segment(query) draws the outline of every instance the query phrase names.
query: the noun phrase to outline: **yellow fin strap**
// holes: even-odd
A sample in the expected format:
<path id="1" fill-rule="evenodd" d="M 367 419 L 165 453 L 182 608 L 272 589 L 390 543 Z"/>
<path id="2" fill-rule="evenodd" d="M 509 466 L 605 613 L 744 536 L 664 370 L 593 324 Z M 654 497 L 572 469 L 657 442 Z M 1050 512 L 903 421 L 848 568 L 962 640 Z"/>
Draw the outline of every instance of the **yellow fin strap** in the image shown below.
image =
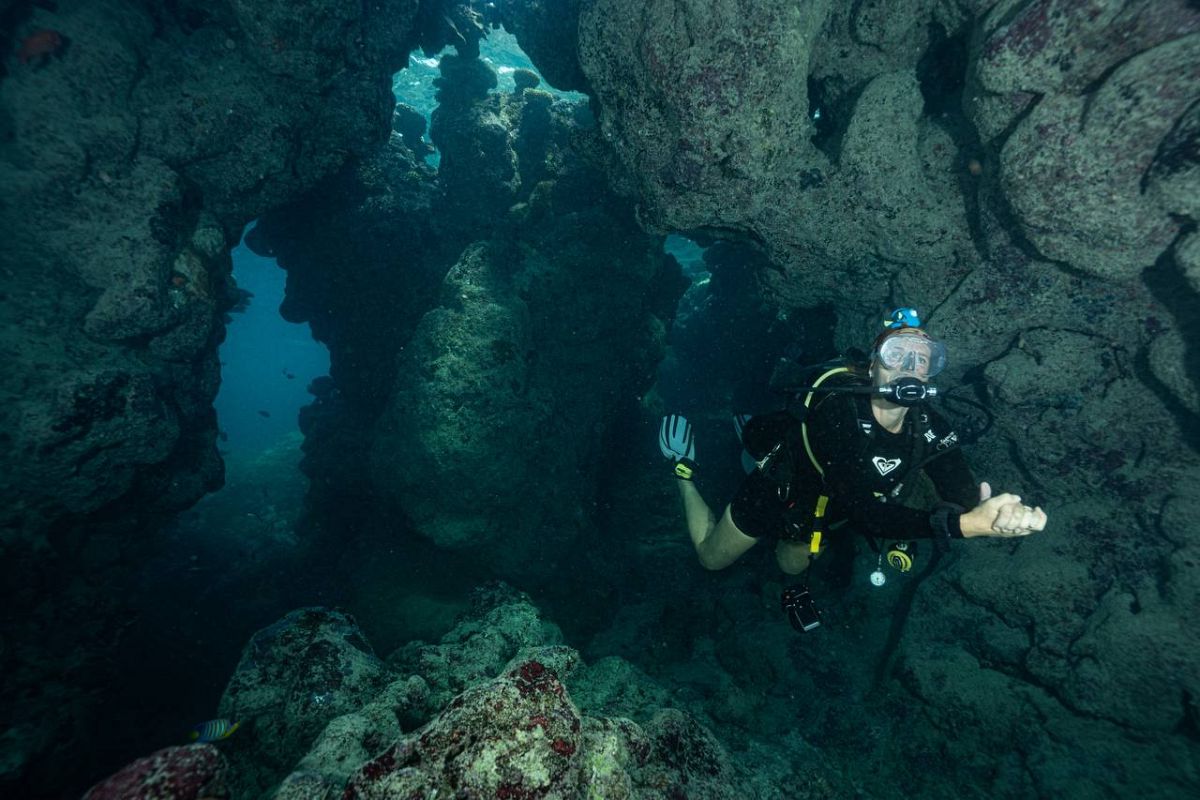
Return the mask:
<path id="1" fill-rule="evenodd" d="M 675 464 L 674 472 L 677 477 L 686 480 L 692 480 L 693 476 L 693 469 L 689 466 L 681 461 Z"/>

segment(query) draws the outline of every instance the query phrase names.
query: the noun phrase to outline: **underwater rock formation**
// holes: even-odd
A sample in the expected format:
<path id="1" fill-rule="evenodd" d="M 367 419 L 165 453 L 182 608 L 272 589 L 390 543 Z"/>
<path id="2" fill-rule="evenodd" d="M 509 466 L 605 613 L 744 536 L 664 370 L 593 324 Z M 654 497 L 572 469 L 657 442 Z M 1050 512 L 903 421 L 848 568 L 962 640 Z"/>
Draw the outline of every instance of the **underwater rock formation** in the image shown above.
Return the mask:
<path id="1" fill-rule="evenodd" d="M 210 743 L 166 748 L 136 761 L 94 786 L 84 794 L 83 800 L 202 800 L 206 798 L 227 796 L 228 789 L 226 781 L 229 770 L 228 764 L 218 748 Z"/>
<path id="2" fill-rule="evenodd" d="M 787 268 L 787 279 L 774 282 L 783 305 L 806 305 L 839 299 L 847 279 L 857 284 L 886 282 L 887 263 L 956 259 L 971 247 L 958 183 L 950 167 L 958 150 L 950 134 L 925 115 L 915 67 L 919 52 L 909 52 L 907 68 L 897 64 L 862 78 L 853 95 L 820 112 L 838 118 L 842 133 L 835 143 L 821 147 L 806 87 L 831 3 L 757 3 L 754 13 L 743 13 L 740 4 L 657 3 L 636 14 L 618 0 L 593 3 L 580 18 L 580 58 L 600 105 L 600 127 L 624 168 L 619 182 L 632 187 L 640 202 L 640 219 L 654 229 L 723 231 L 759 240 L 773 262 Z M 826 42 L 820 52 L 835 58 L 837 46 Z"/>
<path id="3" fill-rule="evenodd" d="M 495 15 L 491 21 L 502 25 L 504 29 L 515 35 L 521 48 L 537 65 L 539 71 L 549 84 L 560 90 L 590 93 L 589 88 L 578 59 L 578 17 L 583 0 L 556 0 L 550 3 L 543 0 L 498 0 L 494 3 Z"/>
<path id="4" fill-rule="evenodd" d="M 88 693 L 83 680 L 122 629 L 120 574 L 136 568 L 145 524 L 190 504 L 222 481 L 212 413 L 223 314 L 234 301 L 227 251 L 248 219 L 262 215 L 257 245 L 290 271 L 285 312 L 330 345 L 334 366 L 303 418 L 315 524 L 371 522 L 467 553 L 501 573 L 537 575 L 575 592 L 576 566 L 630 550 L 646 560 L 605 578 L 613 596 L 645 583 L 601 643 L 631 654 L 653 636 L 657 652 L 738 671 L 674 674 L 674 683 L 721 697 L 705 709 L 712 719 L 747 728 L 764 716 L 778 737 L 818 731 L 823 753 L 865 785 L 900 762 L 906 790 L 1083 796 L 1157 788 L 1194 795 L 1199 686 L 1189 614 L 1196 601 L 1200 240 L 1197 236 L 1198 10 L 1188 0 L 930 0 L 703 2 L 692 0 L 498 1 L 490 10 L 456 2 L 63 2 L 9 4 L 13 54 L 0 71 L 0 230 L 7 378 L 0 392 L 5 601 L 2 781 L 52 786 Z M 656 471 L 630 442 L 656 402 L 647 396 L 683 283 L 657 237 L 674 230 L 739 240 L 762 251 L 745 265 L 756 275 L 720 297 L 778 320 L 831 313 L 837 348 L 868 343 L 885 305 L 916 303 L 954 354 L 945 384 L 962 384 L 998 418 L 971 454 L 983 477 L 1048 505 L 1053 529 L 1019 544 L 965 544 L 917 594 L 904 637 L 868 625 L 864 594 L 847 593 L 846 625 L 803 654 L 745 620 L 736 577 L 681 579 L 660 566 L 690 558 Z M 558 703 L 548 708 L 581 719 L 579 733 L 533 755 L 546 772 L 505 784 L 482 772 L 480 741 L 448 758 L 455 731 L 489 721 L 438 707 L 452 693 L 473 690 L 472 703 L 514 700 L 521 666 L 567 655 L 507 653 L 546 634 L 532 622 L 519 637 L 478 636 L 476 660 L 458 665 L 440 646 L 412 645 L 387 666 L 330 642 L 337 665 L 364 665 L 369 687 L 329 717 L 293 711 L 305 698 L 268 697 L 298 720 L 269 744 L 247 729 L 239 740 L 267 766 L 238 779 L 262 788 L 296 764 L 280 795 L 333 791 L 394 741 L 396 764 L 419 753 L 434 763 L 389 770 L 390 781 L 463 775 L 494 791 L 564 790 L 590 767 L 611 796 L 707 786 L 686 752 L 713 762 L 712 785 L 744 781 L 686 721 L 624 724 Z M 444 160 L 434 176 L 412 114 L 391 115 L 390 74 L 417 41 L 433 52 L 450 42 L 432 135 Z M 491 93 L 495 75 L 475 55 L 488 24 L 514 30 L 551 86 L 591 91 L 591 106 L 561 104 L 526 80 L 512 97 Z M 878 673 L 899 680 L 869 707 L 859 704 L 863 631 L 888 644 Z M 655 776 L 635 766 L 643 742 L 678 731 L 685 753 Z M 678 334 L 722 329 L 699 305 Z M 701 610 L 685 590 L 700 584 L 728 590 Z M 704 346 L 689 341 L 675 374 L 704 358 Z M 724 418 L 726 382 L 703 399 Z M 428 722 L 439 734 L 424 745 L 410 728 Z M 749 749 L 748 764 L 776 764 L 769 752 Z M 818 775 L 804 790 L 835 796 Z M 580 665 L 555 678 L 572 691 Z M 527 742 L 544 745 L 546 728 L 534 725 Z"/>
<path id="5" fill-rule="evenodd" d="M 432 210 L 439 192 L 431 170 L 402 134 L 393 134 L 383 148 L 326 180 L 307 198 L 264 215 L 247 237 L 247 244 L 258 253 L 272 256 L 288 274 L 286 293 L 279 312 L 290 322 L 307 322 L 315 338 L 330 347 L 330 375 L 308 387 L 315 401 L 301 412 L 300 425 L 305 437 L 303 470 L 313 480 L 311 494 L 317 510 L 333 504 L 339 517 L 370 506 L 346 501 L 370 488 L 365 459 L 371 424 L 386 404 L 396 373 L 396 355 L 410 337 L 421 315 L 434 304 L 444 271 L 445 255 Z"/>
<path id="6" fill-rule="evenodd" d="M 86 515 L 116 500 L 173 511 L 220 484 L 211 402 L 216 389 L 215 345 L 220 335 L 220 315 L 231 305 L 228 250 L 237 230 L 253 216 L 294 196 L 342 164 L 350 142 L 360 149 L 377 142 L 387 127 L 390 105 L 378 89 L 404 51 L 384 38 L 405 20 L 393 16 L 381 31 L 334 3 L 309 3 L 252 15 L 239 5 L 58 2 L 53 10 L 38 8 L 22 27 L 52 26 L 71 41 L 49 64 L 10 71 L 0 88 L 6 126 L 5 184 L 16 192 L 0 220 L 10 287 L 5 299 L 25 339 L 9 339 L 21 402 L 5 403 L 10 452 L 22 457 L 4 470 L 8 492 L 21 501 L 6 505 L 7 522 L 32 533 L 69 514 Z M 172 481 L 151 477 L 169 462 Z M 152 431 L 153 446 L 138 442 L 139 431 Z"/>
<path id="7" fill-rule="evenodd" d="M 1087 784 L 1059 782 L 1050 766 L 1020 778 L 1031 762 L 1054 763 L 1056 748 L 1049 742 L 1001 767 L 996 791 L 1059 790 L 1086 797 L 1107 785 L 1194 786 L 1194 774 L 1176 779 L 1168 765 L 1192 752 L 1197 675 L 1178 661 L 1193 639 L 1174 633 L 1181 610 L 1160 604 L 1158 595 L 1187 596 L 1192 580 L 1174 561 L 1176 542 L 1195 539 L 1195 524 L 1182 523 L 1174 540 L 1165 533 L 1160 512 L 1196 490 L 1180 477 L 1197 468 L 1196 349 L 1186 344 L 1198 328 L 1192 264 L 1197 168 L 1193 138 L 1200 49 L 1195 4 L 1132 2 L 881 3 L 759 4 L 753 16 L 734 4 L 610 2 L 583 10 L 579 57 L 600 105 L 601 126 L 622 167 L 612 184 L 638 197 L 641 220 L 652 226 L 758 240 L 773 265 L 763 272 L 768 296 L 782 314 L 801 314 L 825 305 L 836 310 L 835 345 L 864 347 L 879 309 L 902 299 L 930 310 L 931 329 L 949 342 L 955 359 L 943 383 L 969 383 L 997 417 L 992 434 L 972 447 L 980 476 L 1063 508 L 1052 529 L 1010 553 L 977 548 L 945 570 L 965 602 L 928 601 L 927 612 L 943 618 L 922 636 L 898 647 L 941 738 L 957 739 L 956 719 L 990 719 L 989 691 L 1028 692 L 1050 730 L 1098 741 L 1099 766 L 1129 744 L 1136 766 L 1118 778 L 1099 769 Z M 1028 734 L 1011 714 L 1012 724 L 949 749 L 964 759 Z M 940 700 L 925 670 L 941 657 L 961 687 Z M 967 641 L 975 661 L 959 659 L 960 631 L 982 625 L 998 642 Z M 1108 659 L 1148 678 L 1145 687 L 1117 686 Z M 1099 646 L 1116 636 L 1141 644 Z"/>
<path id="8" fill-rule="evenodd" d="M 754 765 L 738 765 L 715 735 L 689 713 L 669 706 L 668 694 L 617 658 L 593 669 L 583 664 L 574 650 L 555 644 L 558 630 L 543 623 L 528 597 L 498 584 L 476 591 L 473 610 L 434 648 L 450 658 L 412 662 L 413 674 L 392 674 L 388 685 L 355 679 L 367 674 L 354 667 L 370 649 L 350 617 L 325 609 L 300 609 L 255 635 L 225 694 L 222 711 L 240 713 L 241 727 L 228 743 L 169 748 L 134 762 L 87 793 L 88 799 L 157 797 L 179 800 L 224 796 L 266 796 L 286 800 L 324 800 L 338 797 L 393 798 L 450 793 L 463 797 L 660 798 L 687 797 L 714 798 L 754 797 L 833 797 L 827 793 L 763 790 L 783 775 L 779 757 L 759 750 Z M 329 689 L 328 681 L 345 682 L 315 711 L 308 689 Z M 836 778 L 811 770 L 814 786 L 835 786 Z M 424 703 L 425 718 L 409 723 L 408 710 Z M 453 692 L 426 695 L 421 687 L 452 685 Z M 583 714 L 573 698 L 577 689 L 592 708 Z M 253 696 L 278 700 L 245 704 Z M 614 692 L 614 679 L 626 687 Z M 621 716 L 604 716 L 607 707 Z M 465 672 L 456 663 L 473 664 Z"/>
<path id="9" fill-rule="evenodd" d="M 241 792 L 261 792 L 285 775 L 332 719 L 359 709 L 395 677 L 381 660 L 375 656 L 354 619 L 345 613 L 321 608 L 300 609 L 253 635 L 220 701 L 219 716 L 241 722 L 234 759 Z"/>
<path id="10" fill-rule="evenodd" d="M 316 337 L 331 344 L 333 387 L 321 387 L 319 400 L 301 418 L 307 434 L 305 467 L 320 494 L 343 498 L 369 487 L 383 494 L 418 532 L 445 547 L 487 546 L 500 575 L 540 570 L 524 548 L 537 547 L 542 558 L 551 559 L 588 525 L 585 515 L 611 420 L 649 387 L 665 327 L 682 286 L 675 263 L 661 254 L 661 241 L 638 230 L 630 206 L 606 192 L 602 173 L 588 157 L 597 137 L 584 110 L 530 87 L 511 95 L 488 94 L 495 72 L 481 61 L 445 56 L 431 135 L 441 154 L 436 183 L 398 142 L 327 185 L 319 200 L 263 218 L 252 239 L 256 249 L 275 255 L 290 273 L 285 316 L 311 322 Z M 621 366 L 598 375 L 593 367 L 612 363 Z M 624 287 L 619 295 L 606 290 L 615 280 Z M 363 291 L 368 285 L 372 298 L 365 314 Z M 369 444 L 370 460 L 358 457 Z"/>
<path id="11" fill-rule="evenodd" d="M 544 619 L 528 597 L 502 584 L 478 588 L 472 594 L 472 612 L 434 645 L 412 640 L 387 658 L 389 665 L 400 673 L 420 676 L 427 686 L 426 702 L 430 713 L 444 707 L 452 697 L 480 680 L 493 677 L 523 648 L 537 646 L 546 651 L 562 643 L 562 635 L 557 626 Z"/>
<path id="12" fill-rule="evenodd" d="M 581 721 L 556 674 L 533 657 L 520 659 L 500 677 L 472 687 L 455 697 L 446 709 L 418 734 L 405 737 L 362 766 L 348 782 L 343 798 L 390 798 L 433 793 L 447 786 L 466 796 L 518 797 L 523 796 L 572 797 L 578 768 L 575 756 L 582 742 Z"/>
<path id="13" fill-rule="evenodd" d="M 1121 281 L 1136 277 L 1165 251 L 1182 230 L 1200 192 L 1200 177 L 1171 138 L 1195 102 L 1200 84 L 1200 11 L 1183 3 L 1129 3 L 1118 12 L 1083 14 L 1086 4 L 1045 1 L 1033 3 L 984 42 L 976 70 L 982 91 L 1035 94 L 1003 142 L 999 156 L 1000 182 L 1025 237 L 1048 260 L 1061 261 L 1098 278 Z M 1083 57 L 1077 66 L 1069 53 L 1104 51 L 1106 60 Z M 1118 48 L 1097 47 L 1101 42 L 1120 42 Z"/>
<path id="14" fill-rule="evenodd" d="M 524 548 L 534 547 L 549 557 L 585 525 L 578 512 L 591 491 L 607 421 L 636 394 L 652 361 L 653 351 L 635 351 L 657 333 L 638 295 L 647 292 L 658 260 L 650 249 L 628 251 L 610 260 L 603 271 L 588 269 L 610 226 L 600 219 L 579 221 L 595 234 L 558 242 L 557 263 L 487 243 L 471 247 L 446 278 L 444 306 L 426 314 L 401 358 L 396 391 L 375 432 L 372 454 L 373 482 L 397 500 L 423 534 L 448 547 L 492 546 L 503 568 L 519 568 L 529 560 Z M 603 296 L 596 290 L 618 273 L 632 286 L 640 282 L 646 288 L 628 297 Z M 622 364 L 625 369 L 601 377 L 583 366 L 601 363 Z M 536 346 L 549 340 L 558 346 Z"/>
<path id="15" fill-rule="evenodd" d="M 438 105 L 432 114 L 430 135 L 441 156 L 438 171 L 438 182 L 444 192 L 437 212 L 444 225 L 460 232 L 463 237 L 485 238 L 516 200 L 521 187 L 518 176 L 517 156 L 509 139 L 521 136 L 506 112 L 508 105 L 488 100 L 489 92 L 497 87 L 496 70 L 478 58 L 469 59 L 449 54 L 440 60 L 441 76 L 436 80 Z M 524 186 L 525 194 L 533 187 Z"/>
<path id="16" fill-rule="evenodd" d="M 660 347 L 662 323 L 673 303 L 669 280 L 673 264 L 658 252 L 658 242 L 637 230 L 628 206 L 599 189 L 600 175 L 579 156 L 579 144 L 595 135 L 542 93 L 528 89 L 512 98 L 482 100 L 456 117 L 456 139 L 448 139 L 449 117 L 434 116 L 434 141 L 449 142 L 442 164 L 450 164 L 447 208 L 474 198 L 460 235 L 491 231 L 494 238 L 469 245 L 445 278 L 441 307 L 426 314 L 400 360 L 395 393 L 377 428 L 372 457 L 374 483 L 398 501 L 422 533 L 449 547 L 488 545 L 506 568 L 531 568 L 519 542 L 549 558 L 586 524 L 579 513 L 592 489 L 605 432 L 617 412 L 647 387 Z M 487 153 L 481 131 L 505 131 L 507 173 L 491 181 L 480 163 L 457 160 L 457 154 Z M 481 210 L 506 208 L 503 228 L 495 217 L 484 223 Z M 586 367 L 590 364 L 621 365 L 602 374 Z M 620 296 L 605 291 L 614 281 L 625 287 Z"/>
<path id="17" fill-rule="evenodd" d="M 287 201 L 386 136 L 391 108 L 389 77 L 406 56 L 416 0 L 387 1 L 362 8 L 321 0 L 268 7 L 240 2 L 147 2 L 63 0 L 55 3 L 8 3 L 4 13 L 4 52 L 17 51 L 0 69 L 0 241 L 6 379 L 0 385 L 0 493 L 3 500 L 3 577 L 10 614 L 4 624 L 2 723 L 22 735 L 4 739 L 0 782 L 58 783 L 68 772 L 38 758 L 46 750 L 80 747 L 73 721 L 94 700 L 76 686 L 59 685 L 69 671 L 97 675 L 116 639 L 128 567 L 136 563 L 148 529 L 222 484 L 213 401 L 220 381 L 216 349 L 224 333 L 223 315 L 236 301 L 228 251 L 252 216 Z"/>

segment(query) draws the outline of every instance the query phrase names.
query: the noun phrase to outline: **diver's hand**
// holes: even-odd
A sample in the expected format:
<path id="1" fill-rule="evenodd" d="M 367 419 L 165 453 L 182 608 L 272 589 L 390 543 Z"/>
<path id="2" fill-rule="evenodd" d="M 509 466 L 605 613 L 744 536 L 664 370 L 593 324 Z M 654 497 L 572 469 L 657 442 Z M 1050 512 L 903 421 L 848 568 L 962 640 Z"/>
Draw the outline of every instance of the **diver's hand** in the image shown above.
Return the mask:
<path id="1" fill-rule="evenodd" d="M 673 463 L 675 475 L 682 479 L 691 480 L 695 466 L 695 446 L 692 425 L 685 417 L 678 415 L 668 415 L 663 417 L 660 428 L 659 439 L 660 453 Z"/>
<path id="2" fill-rule="evenodd" d="M 959 522 L 962 535 L 968 538 L 977 536 L 1008 537 L 1026 536 L 1034 532 L 1043 530 L 1047 521 L 1047 514 L 1039 507 L 1031 507 L 1022 504 L 1020 496 L 1007 493 L 993 496 L 991 488 L 987 481 L 980 484 L 980 503 L 976 507 L 961 515 Z"/>

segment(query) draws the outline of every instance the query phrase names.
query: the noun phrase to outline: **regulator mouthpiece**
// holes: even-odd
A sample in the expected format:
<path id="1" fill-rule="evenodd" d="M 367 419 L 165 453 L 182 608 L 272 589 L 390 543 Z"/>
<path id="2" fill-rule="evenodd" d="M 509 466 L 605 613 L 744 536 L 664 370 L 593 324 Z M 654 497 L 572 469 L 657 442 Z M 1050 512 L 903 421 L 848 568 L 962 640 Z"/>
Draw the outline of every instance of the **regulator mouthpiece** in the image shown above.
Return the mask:
<path id="1" fill-rule="evenodd" d="M 903 377 L 877 388 L 874 393 L 900 406 L 911 407 L 937 396 L 938 392 L 937 388 L 924 383 L 915 377 Z"/>

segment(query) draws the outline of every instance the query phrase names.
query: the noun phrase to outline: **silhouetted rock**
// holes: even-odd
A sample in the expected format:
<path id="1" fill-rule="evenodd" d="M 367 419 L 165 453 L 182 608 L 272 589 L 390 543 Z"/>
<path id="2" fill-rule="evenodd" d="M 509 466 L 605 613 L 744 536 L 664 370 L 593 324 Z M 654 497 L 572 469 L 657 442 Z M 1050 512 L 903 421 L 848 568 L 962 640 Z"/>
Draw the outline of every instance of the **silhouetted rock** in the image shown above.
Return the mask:
<path id="1" fill-rule="evenodd" d="M 406 147 L 411 151 L 414 157 L 419 161 L 429 154 L 433 153 L 436 149 L 423 140 L 427 124 L 426 118 L 410 106 L 403 103 L 397 103 L 393 116 L 392 126 L 394 131 L 400 134 Z"/>
<path id="2" fill-rule="evenodd" d="M 535 88 L 541 83 L 540 79 L 536 73 L 530 70 L 524 69 L 517 69 L 513 71 L 513 78 L 516 91 L 521 92 L 527 89 Z"/>
<path id="3" fill-rule="evenodd" d="M 494 4 L 496 8 L 496 17 L 506 30 L 515 35 L 519 44 L 551 86 L 563 91 L 572 90 L 587 93 L 589 89 L 579 62 L 578 49 L 579 44 L 578 21 L 582 0 L 560 0 L 552 4 L 522 0 L 498 0 Z"/>

